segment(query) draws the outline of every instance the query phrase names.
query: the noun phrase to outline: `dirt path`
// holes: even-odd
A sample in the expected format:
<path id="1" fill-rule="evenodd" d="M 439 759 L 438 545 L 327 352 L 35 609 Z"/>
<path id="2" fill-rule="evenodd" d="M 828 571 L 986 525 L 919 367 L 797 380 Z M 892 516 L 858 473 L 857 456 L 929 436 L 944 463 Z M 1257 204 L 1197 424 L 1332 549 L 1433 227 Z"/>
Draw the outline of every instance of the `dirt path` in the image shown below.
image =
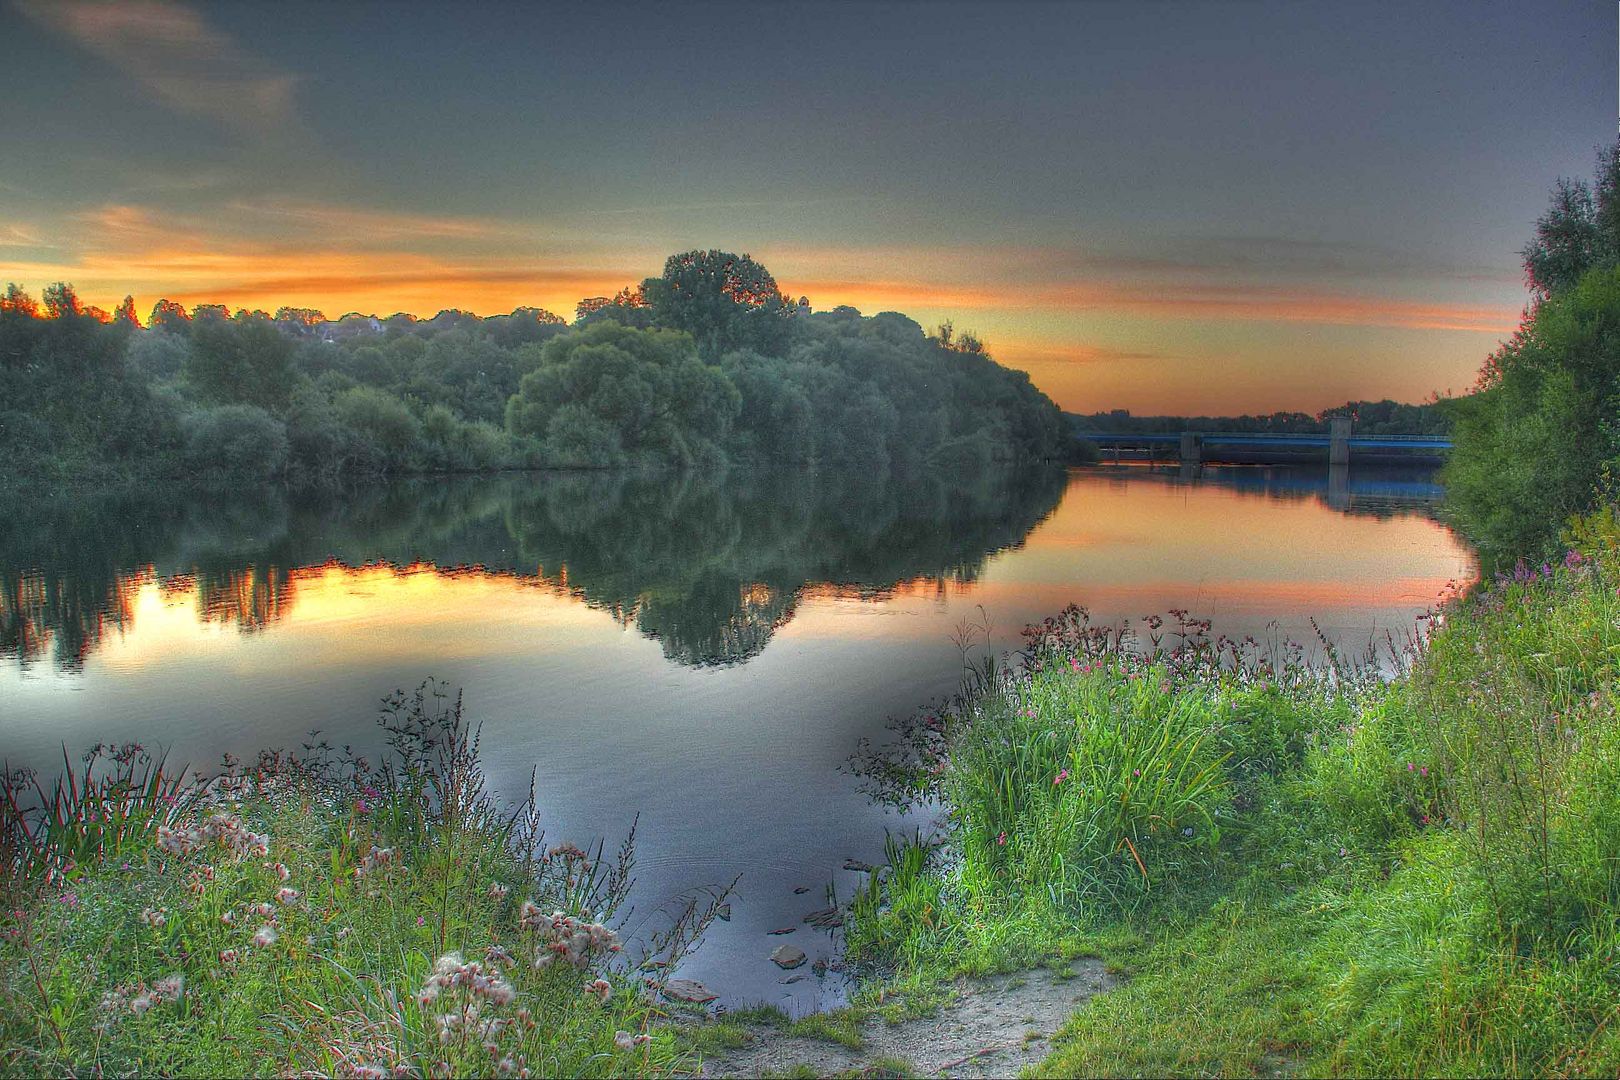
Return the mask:
<path id="1" fill-rule="evenodd" d="M 1098 959 L 1081 959 L 1064 972 L 1041 969 L 959 984 L 957 999 L 934 1015 L 891 1025 L 877 1017 L 867 1018 L 862 1029 L 863 1046 L 858 1050 L 820 1039 L 792 1036 L 765 1024 L 749 1026 L 750 1044 L 708 1058 L 702 1077 L 755 1077 L 806 1065 L 822 1076 L 860 1070 L 885 1059 L 906 1061 L 919 1075 L 955 1077 L 1007 1077 L 1048 1055 L 1050 1038 L 1082 1002 L 1116 984 Z"/>

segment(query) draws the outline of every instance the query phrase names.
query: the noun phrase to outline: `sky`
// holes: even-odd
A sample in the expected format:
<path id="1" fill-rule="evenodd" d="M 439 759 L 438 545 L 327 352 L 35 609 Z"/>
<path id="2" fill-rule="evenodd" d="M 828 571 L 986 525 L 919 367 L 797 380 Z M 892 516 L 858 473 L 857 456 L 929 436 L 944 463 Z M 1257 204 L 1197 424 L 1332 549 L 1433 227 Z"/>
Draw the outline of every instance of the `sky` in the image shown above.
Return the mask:
<path id="1" fill-rule="evenodd" d="M 970 329 L 1067 409 L 1191 413 L 1314 411 L 1355 398 L 1413 400 L 1468 389 L 1481 362 L 1514 327 L 1527 297 L 1518 255 L 1558 176 L 1591 176 L 1595 149 L 1615 136 L 1617 9 L 1605 3 L 1135 3 L 647 4 L 191 4 L 168 0 L 0 0 L 0 278 L 39 290 L 60 279 L 109 310 L 128 292 L 144 314 L 158 299 L 388 314 L 542 306 L 570 318 L 576 301 L 656 275 L 671 252 L 712 247 L 754 255 L 791 296 Z"/>

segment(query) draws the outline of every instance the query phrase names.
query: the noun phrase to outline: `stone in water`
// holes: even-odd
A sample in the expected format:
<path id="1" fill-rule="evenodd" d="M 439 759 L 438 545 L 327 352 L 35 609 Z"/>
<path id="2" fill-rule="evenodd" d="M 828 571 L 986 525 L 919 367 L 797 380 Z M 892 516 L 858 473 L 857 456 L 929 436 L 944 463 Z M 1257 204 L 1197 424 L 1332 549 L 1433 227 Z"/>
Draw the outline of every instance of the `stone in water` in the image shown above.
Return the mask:
<path id="1" fill-rule="evenodd" d="M 799 967 L 806 962 L 807 956 L 802 950 L 790 945 L 782 945 L 771 953 L 770 959 L 780 967 L 789 970 Z"/>
<path id="2" fill-rule="evenodd" d="M 694 980 L 678 978 L 667 981 L 663 988 L 664 995 L 673 1000 L 702 1004 L 714 1001 L 719 996 L 702 984 Z"/>

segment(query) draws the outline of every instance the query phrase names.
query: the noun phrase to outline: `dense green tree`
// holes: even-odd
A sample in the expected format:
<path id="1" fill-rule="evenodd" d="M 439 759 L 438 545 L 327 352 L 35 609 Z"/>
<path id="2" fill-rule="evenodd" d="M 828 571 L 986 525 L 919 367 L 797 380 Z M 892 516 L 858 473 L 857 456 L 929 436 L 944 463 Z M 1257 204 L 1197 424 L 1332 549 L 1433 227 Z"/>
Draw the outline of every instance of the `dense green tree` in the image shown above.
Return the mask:
<path id="1" fill-rule="evenodd" d="M 255 405 L 274 411 L 284 408 L 291 388 L 291 360 L 295 343 L 268 321 L 254 320 L 235 323 L 209 317 L 195 317 L 190 336 L 191 346 L 185 369 L 186 379 L 203 400 L 219 404 L 239 403 Z"/>
<path id="2" fill-rule="evenodd" d="M 132 374 L 150 381 L 175 379 L 185 367 L 192 352 L 187 336 L 157 331 L 143 331 L 132 335 L 126 348 L 125 360 Z"/>
<path id="3" fill-rule="evenodd" d="M 280 472 L 286 461 L 288 449 L 287 430 L 282 422 L 258 406 L 243 404 L 229 404 L 202 409 L 189 415 L 184 422 L 184 457 L 193 474 L 214 481 L 267 480 Z"/>
<path id="4" fill-rule="evenodd" d="M 751 258 L 717 250 L 685 252 L 668 257 L 662 277 L 646 280 L 642 289 L 656 324 L 691 333 L 706 358 L 716 359 L 730 350 L 745 348 L 776 355 L 787 337 L 787 319 L 798 309 L 786 302 L 769 271 Z"/>
<path id="5" fill-rule="evenodd" d="M 679 464 L 716 460 L 740 404 L 736 389 L 719 370 L 700 361 L 690 335 L 670 330 L 640 330 L 603 322 L 546 343 L 538 368 L 525 375 L 507 410 L 507 428 L 520 437 L 552 438 L 554 418 L 566 406 L 574 406 L 561 431 L 572 440 L 578 432 L 601 434 L 578 417 L 578 410 L 594 417 L 618 436 L 619 445 L 632 460 Z"/>
<path id="6" fill-rule="evenodd" d="M 1538 305 L 1519 332 L 1494 355 L 1489 365 L 1490 382 L 1483 390 L 1453 402 L 1455 447 L 1444 471 L 1448 502 L 1489 563 L 1502 564 L 1520 556 L 1541 557 L 1555 544 L 1564 521 L 1592 506 L 1605 475 L 1620 459 L 1620 267 L 1591 270 L 1577 282 Z"/>
<path id="7" fill-rule="evenodd" d="M 1516 334 L 1485 361 L 1475 393 L 1445 404 L 1454 418 L 1454 451 L 1443 473 L 1451 512 L 1479 546 L 1487 565 L 1502 565 L 1522 556 L 1539 557 L 1552 551 L 1569 516 L 1583 513 L 1612 492 L 1620 453 L 1620 143 L 1599 154 L 1596 184 L 1561 179 L 1523 257 L 1533 299 Z"/>

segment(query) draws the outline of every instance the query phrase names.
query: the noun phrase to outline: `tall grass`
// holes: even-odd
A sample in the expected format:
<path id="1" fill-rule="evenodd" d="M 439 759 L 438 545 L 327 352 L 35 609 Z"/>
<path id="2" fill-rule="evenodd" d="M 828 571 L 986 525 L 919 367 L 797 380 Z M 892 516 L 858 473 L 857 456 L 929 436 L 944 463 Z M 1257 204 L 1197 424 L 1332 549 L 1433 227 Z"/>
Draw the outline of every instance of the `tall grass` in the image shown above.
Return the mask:
<path id="1" fill-rule="evenodd" d="M 1181 613 L 1132 628 L 1095 626 L 1078 607 L 1029 629 L 1023 663 L 900 726 L 896 743 L 861 759 L 866 780 L 891 801 L 941 805 L 946 813 L 941 833 L 906 844 L 853 907 L 848 934 L 856 958 L 910 978 L 1100 949 L 1135 978 L 1080 1010 L 1044 1070 L 1055 1076 L 1104 1073 L 1615 1074 L 1620 1065 L 1620 594 L 1620 531 L 1586 523 L 1583 546 L 1553 565 L 1518 568 L 1440 606 L 1424 630 L 1350 657 L 1317 640 L 1314 647 L 1210 637 L 1208 624 Z M 928 921 L 908 931 L 895 915 L 922 904 Z"/>

